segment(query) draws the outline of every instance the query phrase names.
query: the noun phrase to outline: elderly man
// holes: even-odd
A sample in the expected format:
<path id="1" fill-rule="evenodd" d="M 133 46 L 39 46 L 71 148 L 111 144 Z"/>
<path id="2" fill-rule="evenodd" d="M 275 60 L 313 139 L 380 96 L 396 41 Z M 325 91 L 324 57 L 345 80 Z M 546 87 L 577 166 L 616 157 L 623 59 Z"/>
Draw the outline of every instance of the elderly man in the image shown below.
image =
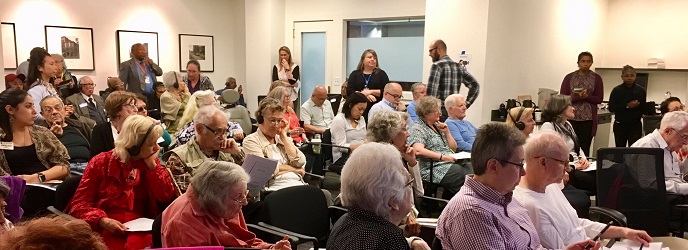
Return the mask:
<path id="1" fill-rule="evenodd" d="M 233 77 L 228 77 L 226 80 L 225 84 L 225 88 L 216 91 L 216 95 L 222 95 L 223 91 L 229 89 L 233 90 L 237 88 L 237 83 L 235 78 Z M 239 94 L 239 98 L 237 102 L 235 102 L 239 105 L 246 107 L 246 105 L 243 94 L 243 87 L 239 85 L 237 90 L 236 90 Z"/>
<path id="2" fill-rule="evenodd" d="M 680 163 L 678 159 L 678 155 L 674 152 L 680 149 L 685 145 L 688 145 L 688 112 L 682 111 L 675 111 L 664 114 L 660 124 L 660 128 L 647 135 L 634 143 L 631 147 L 639 147 L 660 148 L 664 150 L 664 165 L 665 183 L 667 192 L 677 194 L 688 195 L 688 183 L 682 178 L 685 171 L 681 169 Z"/>
<path id="3" fill-rule="evenodd" d="M 226 135 L 229 131 L 227 125 L 227 118 L 223 112 L 218 108 L 212 105 L 203 107 L 194 115 L 194 126 L 196 134 L 190 141 L 164 154 L 162 160 L 168 163 L 167 166 L 175 176 L 185 175 L 190 176 L 197 167 L 203 162 L 212 160 L 219 161 L 227 161 L 242 164 L 245 156 L 243 151 L 233 139 L 227 139 Z"/>
<path id="4" fill-rule="evenodd" d="M 300 120 L 304 121 L 304 129 L 308 132 L 322 133 L 329 128 L 334 117 L 334 113 L 330 103 L 327 99 L 327 91 L 324 86 L 317 86 L 314 90 L 310 99 L 303 103 L 300 109 Z"/>
<path id="5" fill-rule="evenodd" d="M 435 96 L 441 100 L 445 100 L 451 94 L 459 93 L 460 86 L 462 83 L 469 88 L 466 104 L 468 109 L 479 95 L 479 85 L 476 79 L 461 65 L 450 58 L 447 54 L 447 45 L 441 40 L 434 40 L 429 47 L 429 55 L 432 59 L 433 63 L 431 67 L 427 88 L 429 95 Z M 443 117 L 447 117 L 447 110 L 443 106 L 442 111 Z"/>
<path id="6" fill-rule="evenodd" d="M 64 57 L 60 54 L 51 54 L 51 57 L 55 60 L 55 65 L 59 72 L 56 75 L 54 83 L 57 91 L 61 98 L 65 99 L 70 96 L 79 92 L 79 88 L 76 83 L 76 78 L 68 70 L 65 61 Z"/>
<path id="7" fill-rule="evenodd" d="M 94 124 L 102 124 L 107 122 L 107 115 L 104 109 L 104 100 L 99 96 L 94 94 L 95 84 L 93 80 L 87 76 L 79 78 L 79 85 L 81 88 L 81 92 L 72 95 L 66 98 L 67 105 L 71 105 L 79 108 L 75 108 L 74 114 L 78 117 L 83 117 Z"/>
<path id="8" fill-rule="evenodd" d="M 41 114 L 44 118 L 44 126 L 50 129 L 50 130 L 66 148 L 70 157 L 70 170 L 82 173 L 90 159 L 90 146 L 91 132 L 92 128 L 85 122 L 78 120 L 69 118 L 66 114 L 65 108 L 62 102 L 58 97 L 52 96 L 48 96 L 40 101 L 41 110 Z"/>
<path id="9" fill-rule="evenodd" d="M 131 59 L 120 64 L 119 69 L 119 77 L 126 85 L 127 90 L 131 92 L 149 94 L 153 93 L 153 85 L 156 81 L 156 76 L 160 76 L 163 74 L 163 70 L 149 58 L 145 47 L 140 42 L 132 45 L 130 53 Z"/>
<path id="10" fill-rule="evenodd" d="M 473 124 L 466 120 L 465 121 L 467 107 L 465 99 L 461 94 L 451 94 L 444 102 L 446 108 L 449 116 L 445 122 L 453 138 L 457 144 L 457 150 L 462 151 L 471 151 L 475 138 L 477 129 Z"/>
<path id="11" fill-rule="evenodd" d="M 465 184 L 457 195 L 452 198 L 439 217 L 436 233 L 436 237 L 441 240 L 443 249 L 503 249 L 507 250 L 526 249 L 545 249 L 541 246 L 539 237 L 526 209 L 519 203 L 512 200 L 513 191 L 525 173 L 524 167 L 524 152 L 525 136 L 519 131 L 502 123 L 491 123 L 481 126 L 478 131 L 473 149 L 481 154 L 473 154 L 471 160 L 475 175 L 467 175 Z M 596 245 L 594 249 L 598 249 L 601 244 L 589 240 L 571 245 L 565 249 L 583 249 L 587 244 Z"/>
<path id="12" fill-rule="evenodd" d="M 402 88 L 399 84 L 394 82 L 389 82 L 391 83 L 386 84 L 384 88 L 383 99 L 379 102 L 373 105 L 369 111 L 368 116 L 368 121 L 371 121 L 373 117 L 376 112 L 383 109 L 387 110 L 400 111 L 402 112 L 406 110 L 405 105 L 401 102 L 402 92 L 403 92 Z M 413 122 L 409 116 L 406 122 L 407 129 L 411 130 L 410 129 L 413 124 Z"/>
<path id="13" fill-rule="evenodd" d="M 419 118 L 415 110 L 416 103 L 421 97 L 426 96 L 426 93 L 427 87 L 425 84 L 421 83 L 415 83 L 411 86 L 411 90 L 413 95 L 413 101 L 408 105 L 407 110 L 411 118 L 414 122 L 418 120 Z"/>
<path id="14" fill-rule="evenodd" d="M 17 74 L 19 75 L 13 74 L 6 74 L 5 79 L 6 89 L 10 89 L 12 88 L 22 90 L 24 89 L 24 82 L 27 78 L 22 74 Z"/>
<path id="15" fill-rule="evenodd" d="M 571 167 L 568 163 L 568 148 L 565 142 L 559 135 L 549 132 L 543 132 L 531 136 L 524 147 L 527 170 L 519 185 L 515 190 L 513 197 L 525 207 L 538 233 L 542 246 L 549 249 L 562 248 L 569 244 L 595 237 L 606 225 L 602 223 L 590 221 L 586 219 L 578 218 L 576 211 L 567 200 L 558 184 L 563 180 L 564 174 Z M 622 227 L 612 226 L 601 236 L 605 238 L 625 238 L 640 242 L 647 246 L 653 240 L 646 232 Z"/>

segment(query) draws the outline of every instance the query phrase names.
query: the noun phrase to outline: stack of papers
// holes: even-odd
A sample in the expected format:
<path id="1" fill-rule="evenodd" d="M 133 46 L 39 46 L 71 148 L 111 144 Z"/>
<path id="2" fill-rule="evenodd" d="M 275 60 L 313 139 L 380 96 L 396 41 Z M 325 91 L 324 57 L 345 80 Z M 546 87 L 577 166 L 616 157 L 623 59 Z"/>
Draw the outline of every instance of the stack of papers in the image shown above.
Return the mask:
<path id="1" fill-rule="evenodd" d="M 154 220 L 147 218 L 139 218 L 122 224 L 128 228 L 127 231 L 130 232 L 147 232 L 152 231 L 152 225 Z"/>
<path id="2" fill-rule="evenodd" d="M 471 153 L 467 152 L 459 152 L 457 153 L 451 154 L 450 156 L 458 160 L 465 159 L 470 159 L 471 157 Z"/>
<path id="3" fill-rule="evenodd" d="M 603 247 L 603 249 L 612 250 L 639 250 L 640 248 L 640 243 L 638 242 L 633 241 L 625 239 L 624 240 L 617 242 L 610 248 Z M 664 248 L 662 248 L 662 242 L 653 242 L 649 244 L 649 247 L 644 247 L 641 249 L 656 250 L 666 250 L 670 249 L 668 247 Z"/>

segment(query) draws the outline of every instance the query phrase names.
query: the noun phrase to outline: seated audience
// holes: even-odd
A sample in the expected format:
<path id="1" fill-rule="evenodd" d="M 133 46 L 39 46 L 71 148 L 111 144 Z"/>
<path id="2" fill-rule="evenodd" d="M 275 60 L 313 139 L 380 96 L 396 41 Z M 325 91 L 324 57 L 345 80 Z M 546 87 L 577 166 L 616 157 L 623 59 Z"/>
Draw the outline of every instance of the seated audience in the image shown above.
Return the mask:
<path id="1" fill-rule="evenodd" d="M 116 91 L 125 91 L 125 87 L 123 82 L 120 78 L 116 77 L 108 77 L 107 79 L 107 83 L 108 89 L 107 87 L 104 91 L 100 91 L 102 99 L 105 100 L 107 99 L 108 95 Z"/>
<path id="2" fill-rule="evenodd" d="M 466 182 L 459 193 L 453 197 L 443 211 L 439 218 L 435 235 L 441 241 L 443 249 L 505 249 L 509 250 L 524 249 L 543 249 L 536 229 L 528 215 L 528 211 L 517 201 L 512 201 L 513 191 L 524 174 L 524 152 L 525 136 L 517 130 L 501 123 L 488 123 L 478 129 L 473 151 L 482 153 L 472 155 L 471 161 L 476 175 L 466 176 Z M 587 240 L 570 245 L 565 249 L 584 249 L 587 244 L 594 245 L 594 249 L 598 249 L 601 245 L 591 240 Z"/>
<path id="3" fill-rule="evenodd" d="M 451 156 L 457 148 L 456 142 L 449 131 L 447 125 L 439 121 L 441 113 L 441 101 L 433 96 L 425 96 L 420 99 L 416 107 L 416 111 L 420 119 L 414 123 L 410 131 L 410 136 L 406 142 L 415 149 L 417 156 L 423 157 L 420 162 L 420 172 L 423 177 L 423 181 L 426 181 L 438 184 L 444 188 L 443 197 L 450 198 L 457 193 L 464 183 L 465 175 L 473 173 L 473 171 L 469 165 L 456 163 L 457 159 Z"/>
<path id="4" fill-rule="evenodd" d="M 131 115 L 124 122 L 121 132 L 115 142 L 114 150 L 101 153 L 94 157 L 89 163 L 74 195 L 67 207 L 69 214 L 88 223 L 92 229 L 100 234 L 109 249 L 142 249 L 152 245 L 151 232 L 128 232 L 123 223 L 140 218 L 156 218 L 160 211 L 158 204 L 170 203 L 175 197 L 175 189 L 169 173 L 160 164 L 158 157 L 159 148 L 157 141 L 163 133 L 161 127 L 156 125 L 152 119 L 138 115 Z"/>
<path id="5" fill-rule="evenodd" d="M 392 82 L 385 85 L 384 90 L 383 97 L 381 101 L 375 104 L 369 109 L 368 116 L 368 122 L 372 118 L 377 111 L 384 109 L 389 110 L 400 111 L 404 112 L 406 109 L 405 105 L 401 102 L 402 92 L 403 92 L 401 87 L 398 83 Z M 413 123 L 413 122 L 409 117 L 407 124 L 409 130 Z"/>
<path id="6" fill-rule="evenodd" d="M 506 120 L 506 124 L 519 130 L 527 137 L 533 132 L 536 124 L 534 117 L 534 108 L 517 107 L 519 108 L 513 108 L 508 110 L 508 116 Z"/>
<path id="7" fill-rule="evenodd" d="M 459 94 L 452 94 L 445 99 L 444 103 L 448 113 L 448 118 L 444 121 L 448 127 L 451 134 L 457 144 L 457 151 L 471 151 L 475 137 L 477 129 L 470 121 L 465 120 L 467 107 L 465 97 Z"/>
<path id="8" fill-rule="evenodd" d="M 631 147 L 637 147 L 660 148 L 664 150 L 664 164 L 665 184 L 667 192 L 675 194 L 688 195 L 688 183 L 684 178 L 685 171 L 681 168 L 679 159 L 674 157 L 673 152 L 678 150 L 682 147 L 688 145 L 688 112 L 682 111 L 673 111 L 665 114 L 661 120 L 659 129 L 655 129 L 652 133 L 645 136 L 634 143 Z"/>
<path id="9" fill-rule="evenodd" d="M 515 189 L 512 197 L 525 207 L 537 231 L 542 246 L 548 249 L 559 249 L 573 243 L 593 238 L 604 228 L 606 224 L 578 218 L 576 212 L 566 199 L 558 185 L 562 180 L 566 171 L 570 166 L 568 162 L 568 147 L 559 135 L 549 132 L 541 132 L 530 137 L 524 147 L 525 161 L 527 165 L 526 174 Z M 602 235 L 602 238 L 625 238 L 640 242 L 647 246 L 653 240 L 646 232 L 622 227 L 612 226 Z"/>
<path id="10" fill-rule="evenodd" d="M 82 118 L 88 121 L 93 126 L 107 122 L 107 115 L 104 109 L 104 102 L 102 98 L 94 93 L 95 84 L 91 78 L 87 76 L 85 76 L 79 79 L 79 85 L 81 89 L 81 92 L 72 95 L 66 98 L 65 104 L 75 106 L 74 114 L 78 118 Z"/>
<path id="11" fill-rule="evenodd" d="M 269 92 L 268 96 L 281 101 L 281 105 L 285 107 L 284 119 L 288 122 L 289 128 L 288 134 L 289 133 L 293 141 L 299 145 L 307 140 L 304 129 L 300 127 L 299 119 L 295 112 L 293 108 L 293 102 L 291 99 L 291 93 L 292 91 L 289 87 L 279 86 Z"/>
<path id="12" fill-rule="evenodd" d="M 208 76 L 201 75 L 200 73 L 201 69 L 200 64 L 197 60 L 193 59 L 188 61 L 186 71 L 187 72 L 186 76 L 183 76 L 183 81 L 187 84 L 187 88 L 190 94 L 194 94 L 196 91 L 203 90 L 207 90 L 214 91 L 214 87 L 211 81 Z"/>
<path id="13" fill-rule="evenodd" d="M 363 114 L 366 109 L 368 102 L 367 98 L 362 93 L 353 93 L 343 105 L 342 112 L 336 115 L 332 122 L 330 130 L 332 137 L 332 144 L 345 147 L 349 149 L 338 148 L 336 147 L 332 148 L 333 161 L 342 167 L 348 156 L 349 151 L 353 152 L 357 148 L 366 142 L 366 123 Z M 370 114 L 373 114 L 372 109 Z"/>
<path id="14" fill-rule="evenodd" d="M 147 104 L 149 112 L 149 116 L 157 120 L 161 120 L 160 103 L 160 98 L 162 94 L 166 91 L 164 84 L 161 82 L 156 82 L 153 86 L 154 93 L 147 95 Z"/>
<path id="15" fill-rule="evenodd" d="M 177 121 L 178 125 L 177 141 L 176 142 L 177 145 L 182 145 L 188 142 L 195 134 L 195 128 L 193 118 L 200 108 L 210 106 L 219 107 L 213 91 L 207 90 L 202 90 L 196 92 L 190 97 L 183 114 Z M 244 138 L 243 130 L 238 123 L 234 123 L 227 120 L 227 126 L 229 130 L 226 136 L 239 140 Z"/>
<path id="16" fill-rule="evenodd" d="M 91 136 L 90 147 L 90 156 L 93 157 L 100 153 L 112 150 L 115 146 L 115 141 L 122 130 L 123 123 L 126 118 L 137 113 L 136 98 L 133 93 L 124 91 L 115 91 L 105 100 L 105 109 L 110 120 L 109 122 L 94 126 Z"/>
<path id="17" fill-rule="evenodd" d="M 146 117 L 146 116 L 150 117 L 147 107 L 146 100 L 147 99 L 144 95 L 140 93 L 136 93 L 135 95 L 136 99 L 136 104 L 137 110 L 136 114 Z M 163 150 L 161 150 L 160 155 L 161 158 L 163 152 L 162 151 L 166 151 L 169 147 L 171 145 L 172 141 L 171 135 L 169 133 L 166 129 L 163 129 L 163 133 L 162 138 L 164 140 L 159 142 L 158 145 L 160 145 Z M 161 123 L 157 120 L 155 120 L 157 125 Z"/>
<path id="18" fill-rule="evenodd" d="M 280 249 L 287 250 L 291 249 L 287 237 L 273 245 L 264 242 L 248 230 L 241 208 L 248 203 L 248 195 L 247 184 L 250 178 L 241 167 L 233 163 L 218 161 L 206 161 L 195 170 L 195 174 L 191 179 L 191 183 L 187 192 L 178 198 L 163 212 L 162 221 L 162 241 L 163 247 L 223 246 L 228 247 L 238 247 L 268 249 Z"/>
<path id="19" fill-rule="evenodd" d="M 227 161 L 242 164 L 245 156 L 245 153 L 233 139 L 227 139 L 226 134 L 228 133 L 227 120 L 223 112 L 214 106 L 205 106 L 198 111 L 194 116 L 195 136 L 191 137 L 188 143 L 175 148 L 167 152 L 163 157 L 163 161 L 166 161 L 166 167 L 170 169 L 177 182 L 181 191 L 187 190 L 185 181 L 193 174 L 193 170 L 206 161 Z"/>
<path id="20" fill-rule="evenodd" d="M 413 96 L 413 100 L 411 102 L 407 107 L 407 111 L 414 122 L 418 120 L 419 118 L 417 114 L 416 115 L 415 107 L 417 103 L 418 100 L 426 95 L 427 87 L 425 84 L 421 83 L 414 83 L 411 87 L 411 91 Z"/>
<path id="21" fill-rule="evenodd" d="M 230 123 L 235 123 L 239 124 L 243 131 L 245 128 L 246 132 L 244 133 L 249 133 L 253 130 L 253 125 L 251 120 L 250 113 L 247 108 L 239 103 L 240 94 L 237 91 L 229 89 L 224 91 L 220 98 L 222 104 L 221 108 L 227 117 Z"/>
<path id="22" fill-rule="evenodd" d="M 96 233 L 92 232 L 87 223 L 80 220 L 70 220 L 59 216 L 54 217 L 43 217 L 24 222 L 13 229 L 8 231 L 0 236 L 0 249 L 30 250 L 32 249 L 71 250 L 109 250 L 102 240 Z"/>
<path id="23" fill-rule="evenodd" d="M 235 78 L 233 77 L 228 77 L 225 84 L 225 88 L 216 91 L 216 95 L 220 95 L 222 94 L 224 90 L 234 90 L 239 94 L 239 98 L 236 103 L 239 105 L 246 107 L 246 103 L 244 99 L 243 92 L 243 88 L 240 84 L 237 90 L 237 83 Z"/>
<path id="24" fill-rule="evenodd" d="M 7 74 L 6 76 L 5 74 L 5 79 L 6 89 L 14 89 L 23 90 L 24 88 L 24 82 L 27 78 L 22 74 L 17 74 L 19 75 L 13 74 Z"/>
<path id="25" fill-rule="evenodd" d="M 348 97 L 347 91 L 348 81 L 346 81 L 342 84 L 340 92 L 341 97 L 340 104 L 338 108 L 338 112 L 336 113 L 341 113 L 344 105 L 343 105 L 346 101 Z"/>
<path id="26" fill-rule="evenodd" d="M 36 113 L 40 113 L 39 101 L 48 96 L 59 96 L 53 84 L 55 75 L 59 70 L 52 56 L 44 49 L 41 48 L 32 50 L 29 61 L 29 72 L 27 78 L 27 82 L 31 85 L 27 91 L 30 96 L 36 101 L 34 108 Z M 43 118 L 38 115 L 37 119 L 41 120 Z"/>
<path id="27" fill-rule="evenodd" d="M 370 143 L 360 146 L 359 150 L 354 151 L 343 169 L 341 178 L 342 186 L 341 196 L 343 205 L 348 208 L 348 212 L 332 227 L 326 249 L 430 249 L 422 239 L 414 237 L 408 239 L 404 238 L 403 230 L 397 226 L 405 219 L 411 210 L 413 197 L 413 191 L 411 185 L 414 181 L 413 177 L 404 168 L 401 155 L 397 148 L 389 144 Z"/>
<path id="28" fill-rule="evenodd" d="M 579 142 L 578 138 L 571 124 L 567 121 L 574 118 L 574 109 L 571 103 L 571 97 L 563 95 L 553 95 L 545 105 L 542 112 L 542 118 L 544 122 L 540 129 L 543 131 L 552 131 L 560 135 L 566 142 L 569 148 L 570 156 L 571 161 L 575 163 L 575 167 L 569 174 L 569 183 L 579 189 L 587 191 L 593 194 L 596 194 L 596 183 L 595 170 L 584 172 L 590 165 Z"/>
<path id="29" fill-rule="evenodd" d="M 90 152 L 91 129 L 85 122 L 67 117 L 62 101 L 58 97 L 48 96 L 42 100 L 40 104 L 44 120 L 43 125 L 49 129 L 66 148 L 70 158 L 69 161 L 71 171 L 82 173 L 91 157 Z"/>
<path id="30" fill-rule="evenodd" d="M 167 91 L 160 96 L 161 114 L 161 122 L 163 123 L 170 134 L 176 135 L 179 127 L 179 120 L 182 116 L 187 105 L 190 95 L 185 83 L 177 72 L 171 71 L 163 74 L 163 83 Z"/>
<path id="31" fill-rule="evenodd" d="M 677 97 L 669 97 L 660 104 L 660 111 L 661 115 L 663 115 L 669 112 L 678 111 L 684 111 L 685 107 L 682 103 L 680 99 Z"/>
<path id="32" fill-rule="evenodd" d="M 7 213 L 6 208 L 8 204 L 7 204 L 6 200 L 9 198 L 10 194 L 10 188 L 4 181 L 0 181 L 0 235 L 4 234 L 7 231 L 13 228 L 14 226 L 12 222 L 10 220 Z"/>
<path id="33" fill-rule="evenodd" d="M 317 86 L 313 91 L 310 99 L 303 103 L 300 109 L 300 120 L 304 121 L 304 128 L 307 132 L 322 133 L 331 126 L 332 121 L 334 117 L 334 113 L 330 103 L 327 99 L 327 91 L 324 86 Z"/>

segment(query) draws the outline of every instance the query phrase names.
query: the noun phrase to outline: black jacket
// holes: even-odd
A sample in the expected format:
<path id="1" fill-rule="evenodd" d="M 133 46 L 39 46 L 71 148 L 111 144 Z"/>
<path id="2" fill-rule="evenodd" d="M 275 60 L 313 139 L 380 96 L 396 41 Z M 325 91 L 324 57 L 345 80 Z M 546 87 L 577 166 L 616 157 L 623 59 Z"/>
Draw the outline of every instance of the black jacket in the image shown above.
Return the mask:
<path id="1" fill-rule="evenodd" d="M 93 157 L 103 152 L 109 151 L 114 149 L 114 139 L 112 134 L 112 130 L 111 123 L 107 121 L 107 123 L 100 124 L 95 126 L 91 135 L 90 146 L 90 156 Z"/>

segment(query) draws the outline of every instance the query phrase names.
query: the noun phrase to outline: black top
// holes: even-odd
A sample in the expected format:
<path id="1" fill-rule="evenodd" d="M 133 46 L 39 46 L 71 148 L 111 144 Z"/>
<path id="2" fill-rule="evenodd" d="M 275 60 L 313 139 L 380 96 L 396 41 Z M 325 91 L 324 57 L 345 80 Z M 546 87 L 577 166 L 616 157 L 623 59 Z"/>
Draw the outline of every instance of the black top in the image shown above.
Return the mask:
<path id="1" fill-rule="evenodd" d="M 112 130 L 111 123 L 107 122 L 102 124 L 96 125 L 93 129 L 91 136 L 90 146 L 90 154 L 91 158 L 103 152 L 109 151 L 114 149 L 114 139 L 112 134 Z"/>
<path id="2" fill-rule="evenodd" d="M 634 84 L 631 88 L 623 84 L 620 84 L 613 89 L 610 95 L 609 102 L 609 111 L 615 113 L 615 120 L 621 123 L 640 123 L 643 113 L 643 108 L 645 107 L 646 99 L 646 90 L 637 84 Z M 638 100 L 639 104 L 637 107 L 631 109 L 627 108 L 627 104 L 634 100 Z"/>
<path id="3" fill-rule="evenodd" d="M 58 137 L 59 140 L 66 148 L 70 157 L 70 163 L 82 163 L 87 162 L 91 159 L 90 154 L 89 143 L 74 126 L 67 126 L 63 128 L 63 132 L 62 136 Z"/>
<path id="4" fill-rule="evenodd" d="M 292 77 L 293 75 L 294 79 L 289 79 L 288 82 L 292 85 L 294 85 L 300 78 L 299 65 L 295 66 L 292 72 Z M 272 77 L 272 81 L 276 81 L 279 80 L 278 74 L 278 70 L 276 65 L 273 66 Z"/>
<path id="5" fill-rule="evenodd" d="M 355 207 L 348 207 L 348 213 L 340 218 L 331 231 L 326 248 L 329 250 L 343 249 L 372 250 L 382 250 L 386 249 L 393 250 L 411 249 L 410 248 L 403 234 L 403 230 L 385 219 L 368 211 Z"/>
<path id="6" fill-rule="evenodd" d="M 12 172 L 12 175 L 31 175 L 43 171 L 47 169 L 42 163 L 39 159 L 36 153 L 36 149 L 35 144 L 29 146 L 19 147 L 14 146 L 14 150 L 4 150 L 5 156 L 11 172 Z"/>
<path id="7" fill-rule="evenodd" d="M 369 101 L 363 116 L 367 123 L 368 115 L 369 111 L 373 105 L 381 101 L 384 96 L 384 88 L 390 81 L 385 71 L 377 68 L 377 72 L 375 72 L 371 75 L 364 75 L 362 71 L 356 70 L 352 71 L 348 79 L 347 92 L 347 96 L 351 96 L 355 92 L 364 90 L 366 85 L 366 80 L 368 80 L 368 89 L 375 90 L 380 90 L 380 95 L 374 103 Z"/>
<path id="8" fill-rule="evenodd" d="M 160 109 L 161 111 L 160 99 L 155 95 L 157 94 L 153 93 L 147 96 L 147 101 L 146 105 L 148 110 L 148 116 L 157 120 L 161 120 L 161 114 Z"/>

